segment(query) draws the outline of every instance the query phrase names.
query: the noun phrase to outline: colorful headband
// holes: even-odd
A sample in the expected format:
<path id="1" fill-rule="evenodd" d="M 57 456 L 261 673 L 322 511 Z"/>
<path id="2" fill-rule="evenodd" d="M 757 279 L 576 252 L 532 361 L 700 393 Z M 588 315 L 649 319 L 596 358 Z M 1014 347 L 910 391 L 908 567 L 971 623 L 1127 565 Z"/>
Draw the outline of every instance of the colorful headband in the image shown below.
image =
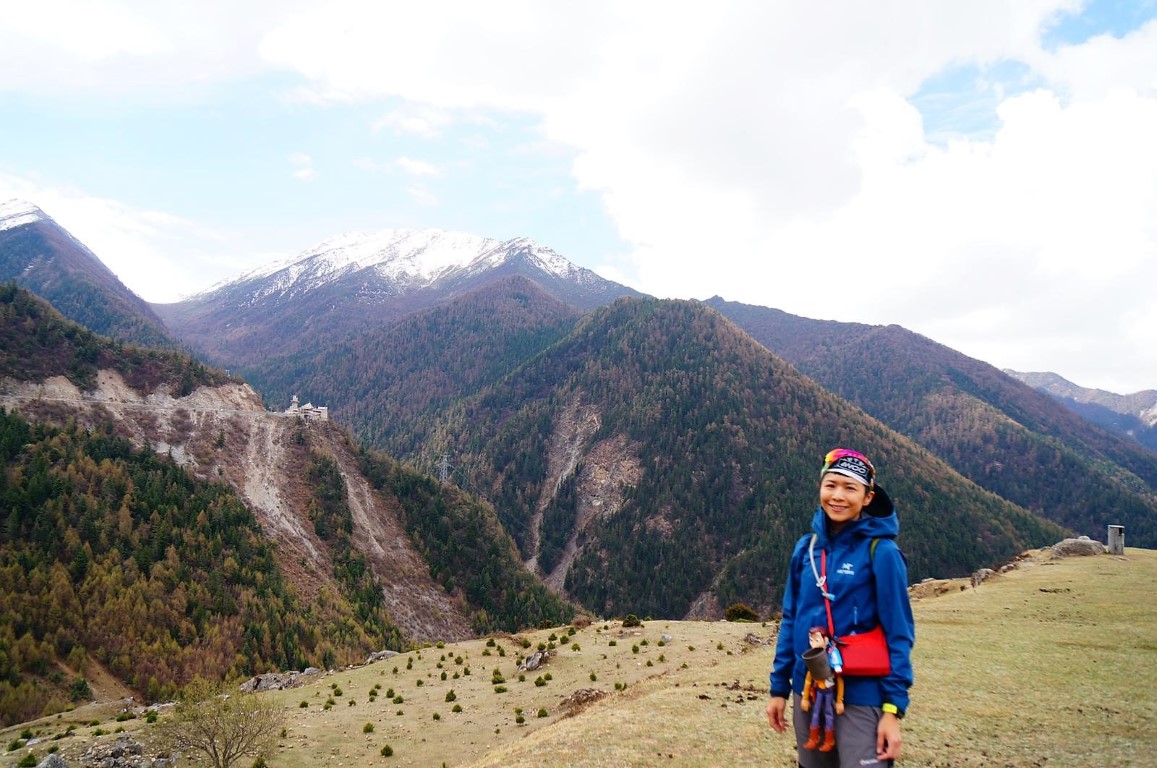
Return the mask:
<path id="1" fill-rule="evenodd" d="M 864 484 L 869 490 L 874 487 L 875 470 L 872 464 L 863 454 L 847 449 L 837 448 L 829 452 L 825 457 L 821 477 L 827 473 L 832 472 L 850 477 Z"/>

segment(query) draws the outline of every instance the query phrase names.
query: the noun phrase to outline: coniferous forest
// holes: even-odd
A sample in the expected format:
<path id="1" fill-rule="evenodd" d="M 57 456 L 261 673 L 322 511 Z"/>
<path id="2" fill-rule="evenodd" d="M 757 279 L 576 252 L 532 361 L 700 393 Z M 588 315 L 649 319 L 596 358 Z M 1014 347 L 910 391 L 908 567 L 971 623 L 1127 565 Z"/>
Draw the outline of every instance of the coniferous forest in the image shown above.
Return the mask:
<path id="1" fill-rule="evenodd" d="M 0 506 L 6 513 L 0 533 L 0 720 L 15 722 L 62 708 L 84 692 L 81 681 L 90 658 L 152 700 L 169 697 L 196 674 L 217 679 L 356 659 L 368 649 L 400 645 L 401 637 L 386 624 L 360 621 L 341 599 L 326 606 L 302 604 L 285 584 L 268 538 L 229 487 L 196 481 L 168 459 L 134 449 L 126 440 L 108 432 L 30 424 L 16 415 L 0 411 Z"/>
<path id="2" fill-rule="evenodd" d="M 567 592 L 590 610 L 609 615 L 682 616 L 699 596 L 712 592 L 721 606 L 740 601 L 769 612 L 776 603 L 793 542 L 807 531 L 815 505 L 818 459 L 834 444 L 868 445 L 887 474 L 889 490 L 901 500 L 902 537 L 913 579 L 967 573 L 979 561 L 1011 557 L 1022 549 L 1063 538 L 1063 529 L 970 484 L 942 462 L 830 394 L 763 349 L 712 310 L 694 302 L 623 299 L 586 317 L 572 333 L 473 399 L 445 413 L 427 450 L 448 450 L 473 469 L 471 481 L 491 502 L 526 560 L 536 539 L 549 566 L 575 520 L 574 490 L 548 474 L 548 458 L 564 404 L 581 403 L 597 411 L 599 428 L 588 443 L 622 440 L 641 469 L 639 482 L 624 490 L 623 508 L 595 519 L 581 535 L 582 548 L 566 577 Z M 544 511 L 541 538 L 531 530 L 544 489 L 551 500 Z"/>

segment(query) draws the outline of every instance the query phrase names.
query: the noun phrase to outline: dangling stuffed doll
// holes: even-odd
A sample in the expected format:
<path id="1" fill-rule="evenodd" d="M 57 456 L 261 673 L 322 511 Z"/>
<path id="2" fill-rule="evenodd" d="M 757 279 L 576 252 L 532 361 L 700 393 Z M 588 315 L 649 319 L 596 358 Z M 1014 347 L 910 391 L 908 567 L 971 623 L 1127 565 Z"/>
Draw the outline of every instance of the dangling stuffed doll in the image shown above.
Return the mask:
<path id="1" fill-rule="evenodd" d="M 817 749 L 822 752 L 831 752 L 835 746 L 835 716 L 844 713 L 844 683 L 842 675 L 842 660 L 838 648 L 831 642 L 825 629 L 821 627 L 814 627 L 809 630 L 809 650 L 803 653 L 803 657 L 808 669 L 802 693 L 801 707 L 804 712 L 811 712 L 809 737 L 802 747 L 806 749 Z M 824 739 L 821 744 L 821 730 Z"/>

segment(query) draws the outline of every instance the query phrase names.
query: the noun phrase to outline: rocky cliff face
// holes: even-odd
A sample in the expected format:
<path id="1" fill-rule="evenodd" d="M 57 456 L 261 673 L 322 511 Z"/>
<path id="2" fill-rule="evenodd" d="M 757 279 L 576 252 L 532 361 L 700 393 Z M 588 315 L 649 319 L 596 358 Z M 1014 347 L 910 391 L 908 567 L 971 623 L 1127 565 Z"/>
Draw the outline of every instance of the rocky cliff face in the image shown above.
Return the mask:
<path id="1" fill-rule="evenodd" d="M 543 523 L 543 511 L 555 499 L 564 481 L 573 476 L 576 482 L 575 524 L 568 537 L 558 563 L 549 573 L 542 573 L 546 584 L 560 594 L 565 594 L 566 577 L 580 550 L 580 541 L 585 538 L 596 519 L 610 517 L 619 511 L 623 503 L 623 487 L 637 484 L 642 471 L 636 447 L 621 435 L 595 442 L 594 438 L 603 420 L 598 407 L 584 406 L 576 396 L 557 414 L 549 443 L 547 479 L 531 525 L 531 549 L 534 554 L 526 565 L 533 571 L 540 571 L 539 557 Z"/>
<path id="2" fill-rule="evenodd" d="M 310 493 L 303 474 L 311 450 L 331 455 L 341 469 L 354 522 L 353 536 L 383 587 L 386 603 L 395 623 L 415 642 L 461 639 L 472 636 L 466 616 L 441 587 L 431 579 L 428 565 L 412 546 L 400 522 L 396 499 L 384 498 L 369 487 L 340 428 L 326 421 L 309 421 L 264 409 L 256 392 L 246 384 L 199 388 L 186 397 L 175 398 L 163 390 L 144 396 L 126 385 L 118 373 L 101 371 L 96 389 L 84 393 L 62 376 L 35 383 L 0 381 L 0 405 L 35 420 L 76 418 L 84 426 L 112 423 L 116 431 L 140 446 L 165 454 L 203 480 L 229 483 L 251 508 L 267 535 L 276 541 L 281 566 L 303 599 L 314 600 L 323 587 L 338 591 L 326 543 L 318 538 L 306 513 Z"/>

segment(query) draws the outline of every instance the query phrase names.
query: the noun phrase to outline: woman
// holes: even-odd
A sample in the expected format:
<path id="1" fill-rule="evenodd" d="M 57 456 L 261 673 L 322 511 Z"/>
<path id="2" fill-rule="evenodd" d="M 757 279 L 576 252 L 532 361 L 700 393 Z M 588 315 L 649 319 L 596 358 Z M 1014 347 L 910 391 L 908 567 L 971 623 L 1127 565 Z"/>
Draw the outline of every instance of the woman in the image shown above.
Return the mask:
<path id="1" fill-rule="evenodd" d="M 812 532 L 799 540 L 792 555 L 783 600 L 783 613 L 770 680 L 769 725 L 780 734 L 786 730 L 786 705 L 789 692 L 795 692 L 794 723 L 801 768 L 888 766 L 899 757 L 902 743 L 900 721 L 909 703 L 908 691 L 913 682 L 910 654 L 915 632 L 908 591 L 906 562 L 895 541 L 900 527 L 890 498 L 875 482 L 875 469 L 864 455 L 844 448 L 827 453 L 820 478 L 819 506 L 813 518 Z M 809 631 L 815 626 L 830 626 L 835 637 L 868 632 L 881 625 L 887 643 L 890 672 L 881 676 L 856 676 L 844 671 L 844 712 L 835 718 L 835 748 L 827 752 L 803 747 L 810 738 L 809 717 L 800 704 L 808 669 L 802 655 L 809 649 Z"/>

